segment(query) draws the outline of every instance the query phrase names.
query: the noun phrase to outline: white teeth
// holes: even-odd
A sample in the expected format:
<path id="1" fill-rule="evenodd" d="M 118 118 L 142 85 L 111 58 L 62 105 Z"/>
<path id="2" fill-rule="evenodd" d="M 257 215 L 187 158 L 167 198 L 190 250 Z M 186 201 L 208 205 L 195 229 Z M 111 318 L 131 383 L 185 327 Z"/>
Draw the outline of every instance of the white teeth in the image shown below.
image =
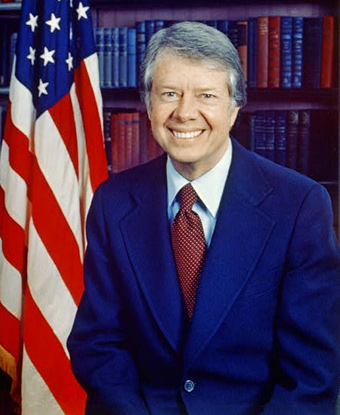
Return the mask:
<path id="1" fill-rule="evenodd" d="M 177 138 L 194 138 L 201 134 L 203 130 L 202 130 L 191 132 L 183 133 L 185 132 L 179 132 L 172 130 L 173 135 Z"/>

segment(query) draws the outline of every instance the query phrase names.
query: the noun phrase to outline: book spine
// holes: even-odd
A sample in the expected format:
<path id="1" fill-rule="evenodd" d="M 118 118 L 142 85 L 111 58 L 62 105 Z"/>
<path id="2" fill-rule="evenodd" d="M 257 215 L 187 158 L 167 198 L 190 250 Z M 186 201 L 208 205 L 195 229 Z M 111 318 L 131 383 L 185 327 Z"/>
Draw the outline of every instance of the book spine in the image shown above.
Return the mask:
<path id="1" fill-rule="evenodd" d="M 310 130 L 311 114 L 310 110 L 299 110 L 299 123 L 298 146 L 298 170 L 303 174 L 307 175 L 308 173 L 309 152 L 310 136 Z"/>
<path id="2" fill-rule="evenodd" d="M 246 21 L 239 21 L 237 22 L 238 26 L 238 40 L 237 42 L 238 46 L 237 48 L 240 59 L 245 81 L 247 82 L 248 66 L 247 68 L 248 62 L 248 22 Z"/>
<path id="3" fill-rule="evenodd" d="M 128 28 L 126 27 L 120 27 L 119 30 L 119 87 L 127 87 L 127 38 Z"/>
<path id="4" fill-rule="evenodd" d="M 116 113 L 112 113 L 111 116 L 111 157 L 112 169 L 112 173 L 118 173 L 119 171 L 119 150 L 118 123 L 118 116 Z"/>
<path id="5" fill-rule="evenodd" d="M 119 83 L 120 64 L 119 55 L 119 28 L 117 27 L 113 27 L 112 29 L 111 27 L 112 47 L 112 86 L 116 88 L 118 88 L 120 84 Z"/>
<path id="6" fill-rule="evenodd" d="M 228 20 L 224 19 L 225 20 L 218 20 L 217 23 L 217 29 L 223 33 L 227 36 L 228 36 Z"/>
<path id="7" fill-rule="evenodd" d="M 287 111 L 280 110 L 275 112 L 275 162 L 283 166 L 287 165 L 286 164 L 286 137 L 287 139 L 286 133 L 287 133 L 286 129 L 287 121 Z"/>
<path id="8" fill-rule="evenodd" d="M 292 65 L 293 55 L 292 57 L 293 49 L 293 17 L 281 17 L 281 57 L 280 80 L 280 84 L 282 88 L 292 88 Z"/>
<path id="9" fill-rule="evenodd" d="M 268 54 L 269 52 L 268 48 L 269 44 L 269 38 L 268 27 L 269 21 L 268 16 L 262 16 L 258 17 L 257 34 L 257 88 L 268 88 L 268 64 L 269 58 Z"/>
<path id="10" fill-rule="evenodd" d="M 136 112 L 132 113 L 132 166 L 136 166 L 139 164 L 140 154 L 140 114 L 139 112 Z"/>
<path id="11" fill-rule="evenodd" d="M 133 142 L 133 138 L 132 117 L 132 113 L 125 113 L 124 119 L 125 133 L 125 169 L 128 169 L 132 167 Z"/>
<path id="12" fill-rule="evenodd" d="M 122 171 L 126 169 L 126 125 L 125 118 L 126 114 L 121 112 L 117 114 L 117 135 L 118 141 L 117 139 L 118 149 L 118 172 Z"/>
<path id="13" fill-rule="evenodd" d="M 248 119 L 249 125 L 249 150 L 254 152 L 255 150 L 255 129 L 256 119 L 256 115 L 255 113 L 251 113 L 249 116 L 249 121 Z"/>
<path id="14" fill-rule="evenodd" d="M 97 27 L 96 30 L 96 47 L 98 58 L 99 71 L 100 85 L 102 88 L 104 85 L 104 28 L 102 27 Z"/>
<path id="15" fill-rule="evenodd" d="M 137 58 L 136 56 L 137 64 L 137 77 L 139 86 L 141 81 L 140 77 L 141 71 L 141 66 L 144 59 L 145 54 L 146 42 L 146 33 L 145 22 L 143 21 L 141 22 L 136 22 L 136 50 Z"/>
<path id="16" fill-rule="evenodd" d="M 145 20 L 145 24 L 146 32 L 145 30 L 146 36 L 146 48 L 152 36 L 155 32 L 155 20 L 147 20 L 146 22 Z"/>
<path id="17" fill-rule="evenodd" d="M 266 141 L 265 120 L 265 111 L 257 111 L 256 113 L 254 129 L 254 142 L 255 140 L 254 146 L 255 152 L 262 156 L 266 157 Z"/>
<path id="18" fill-rule="evenodd" d="M 165 21 L 162 19 L 155 19 L 154 22 L 154 33 L 155 33 L 164 28 L 165 26 Z"/>
<path id="19" fill-rule="evenodd" d="M 107 165 L 109 174 L 113 173 L 112 172 L 112 148 L 111 127 L 111 112 L 108 110 L 104 110 L 103 113 L 103 118 L 104 136 L 105 152 L 106 150 Z"/>
<path id="20" fill-rule="evenodd" d="M 137 68 L 136 35 L 136 29 L 134 28 L 130 28 L 128 29 L 127 40 L 127 47 L 128 65 L 128 69 L 127 86 L 130 87 L 137 87 Z"/>
<path id="21" fill-rule="evenodd" d="M 322 17 L 309 17 L 304 19 L 304 42 L 303 59 L 302 82 L 304 88 L 316 89 L 320 88 L 322 48 Z"/>
<path id="22" fill-rule="evenodd" d="M 322 48 L 321 71 L 321 77 L 320 84 L 321 88 L 333 88 L 333 73 L 334 51 L 334 16 L 331 15 L 323 16 Z"/>
<path id="23" fill-rule="evenodd" d="M 295 16 L 297 17 L 293 17 L 293 32 L 292 55 L 292 88 L 302 88 L 302 79 L 303 57 L 303 44 L 304 46 L 303 37 L 304 39 L 303 31 L 304 23 L 304 18 L 300 16 Z"/>
<path id="24" fill-rule="evenodd" d="M 111 28 L 104 28 L 104 60 L 103 81 L 103 87 L 112 87 L 112 37 L 112 33 Z"/>
<path id="25" fill-rule="evenodd" d="M 286 142 L 287 147 L 286 166 L 292 169 L 297 170 L 298 164 L 297 165 L 298 149 L 298 138 L 299 118 L 299 114 L 298 110 L 288 110 L 287 113 L 287 144 Z"/>
<path id="26" fill-rule="evenodd" d="M 265 157 L 270 160 L 273 161 L 275 160 L 275 112 L 273 111 L 269 110 L 265 111 Z"/>
<path id="27" fill-rule="evenodd" d="M 280 43 L 281 37 L 281 20 L 279 16 L 270 16 L 268 20 L 268 76 L 268 88 L 280 88 L 280 53 L 281 47 Z"/>
<path id="28" fill-rule="evenodd" d="M 257 18 L 249 18 L 248 21 L 248 86 L 252 88 L 256 88 L 257 84 Z"/>
<path id="29" fill-rule="evenodd" d="M 228 36 L 230 40 L 236 49 L 238 48 L 238 25 L 236 20 L 229 20 L 228 29 Z"/>

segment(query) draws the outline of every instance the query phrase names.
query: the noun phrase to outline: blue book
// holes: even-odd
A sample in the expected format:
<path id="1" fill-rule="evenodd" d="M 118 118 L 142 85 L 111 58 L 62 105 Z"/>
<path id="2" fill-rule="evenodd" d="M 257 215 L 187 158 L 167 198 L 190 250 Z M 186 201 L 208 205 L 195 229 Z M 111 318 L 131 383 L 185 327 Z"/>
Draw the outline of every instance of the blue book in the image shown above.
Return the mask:
<path id="1" fill-rule="evenodd" d="M 280 65 L 281 63 L 280 72 L 280 84 L 282 88 L 292 88 L 292 71 L 293 35 L 293 17 L 281 17 L 281 54 Z"/>
<path id="2" fill-rule="evenodd" d="M 249 150 L 254 152 L 255 150 L 255 130 L 256 114 L 254 113 L 250 113 L 248 121 L 249 123 Z"/>
<path id="3" fill-rule="evenodd" d="M 127 39 L 127 55 L 128 59 L 127 70 L 127 87 L 137 87 L 137 50 L 136 29 L 134 28 L 128 28 Z"/>
<path id="4" fill-rule="evenodd" d="M 268 111 L 265 111 L 265 154 L 266 158 L 272 161 L 275 161 L 275 112 L 270 110 L 266 110 Z"/>
<path id="5" fill-rule="evenodd" d="M 252 18 L 252 17 L 248 19 L 248 87 L 255 88 L 257 87 L 257 18 Z"/>
<path id="6" fill-rule="evenodd" d="M 311 124 L 311 110 L 299 110 L 299 121 L 298 144 L 298 171 L 306 175 L 309 173 L 309 164 L 310 138 L 311 132 L 310 128 Z"/>
<path id="7" fill-rule="evenodd" d="M 154 20 L 154 33 L 155 33 L 164 28 L 165 26 L 165 21 L 162 19 L 158 19 Z"/>
<path id="8" fill-rule="evenodd" d="M 136 55 L 137 67 L 137 79 L 139 83 L 140 81 L 140 77 L 141 65 L 144 59 L 145 54 L 146 42 L 146 28 L 145 21 L 140 21 L 142 22 L 136 22 L 135 26 L 136 30 L 136 51 L 137 57 Z"/>
<path id="9" fill-rule="evenodd" d="M 146 46 L 148 45 L 149 41 L 154 33 L 155 33 L 155 20 L 151 19 L 153 20 L 149 20 L 145 21 L 145 26 Z"/>
<path id="10" fill-rule="evenodd" d="M 104 28 L 102 27 L 98 27 L 95 29 L 96 37 L 96 48 L 98 56 L 99 74 L 100 82 L 100 86 L 103 87 L 104 85 Z"/>
<path id="11" fill-rule="evenodd" d="M 304 18 L 301 16 L 293 17 L 293 33 L 292 56 L 292 88 L 302 88 L 302 77 L 303 55 L 303 26 L 304 26 L 303 22 Z"/>
<path id="12" fill-rule="evenodd" d="M 128 63 L 127 54 L 127 42 L 128 28 L 126 27 L 120 27 L 119 30 L 119 87 L 127 87 Z"/>
<path id="13" fill-rule="evenodd" d="M 228 20 L 224 19 L 225 20 L 218 20 L 217 23 L 217 29 L 223 33 L 227 36 L 228 36 Z"/>
<path id="14" fill-rule="evenodd" d="M 303 87 L 309 89 L 316 89 L 320 88 L 322 52 L 322 41 L 323 21 L 322 17 L 304 17 L 303 34 L 303 57 L 302 80 Z"/>
<path id="15" fill-rule="evenodd" d="M 207 25 L 216 29 L 218 28 L 218 21 L 216 20 L 204 20 L 203 23 L 205 23 Z"/>
<path id="16" fill-rule="evenodd" d="M 286 166 L 292 169 L 297 170 L 298 139 L 299 127 L 299 110 L 288 110 L 287 113 L 286 139 Z"/>
<path id="17" fill-rule="evenodd" d="M 104 28 L 104 64 L 103 79 L 103 83 L 102 83 L 104 88 L 106 87 L 108 88 L 113 86 L 112 81 L 112 39 L 111 28 Z"/>
<path id="18" fill-rule="evenodd" d="M 229 20 L 228 29 L 228 36 L 231 42 L 232 42 L 236 49 L 238 48 L 238 24 L 236 20 Z"/>
<path id="19" fill-rule="evenodd" d="M 255 152 L 262 156 L 266 157 L 266 140 L 265 119 L 265 111 L 257 111 L 256 113 L 254 125 L 254 148 Z"/>
<path id="20" fill-rule="evenodd" d="M 112 86 L 116 88 L 120 87 L 119 86 L 119 35 L 119 29 L 118 27 L 114 27 L 112 28 L 111 29 L 111 35 L 112 41 L 111 39 L 112 47 Z"/>
<path id="21" fill-rule="evenodd" d="M 287 115 L 287 111 L 281 110 L 277 110 L 279 111 L 275 111 L 275 162 L 283 166 L 287 165 L 286 164 L 286 137 Z"/>

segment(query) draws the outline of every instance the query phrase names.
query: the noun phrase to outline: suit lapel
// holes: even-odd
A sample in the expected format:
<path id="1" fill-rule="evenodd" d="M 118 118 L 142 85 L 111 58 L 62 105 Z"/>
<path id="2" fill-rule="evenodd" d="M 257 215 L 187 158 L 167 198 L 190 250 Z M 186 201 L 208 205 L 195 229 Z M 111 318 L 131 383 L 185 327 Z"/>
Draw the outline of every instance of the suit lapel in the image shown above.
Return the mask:
<path id="1" fill-rule="evenodd" d="M 156 164 L 156 169 L 147 171 L 148 176 L 139 181 L 134 188 L 132 195 L 136 202 L 136 208 L 121 222 L 120 226 L 129 256 L 145 298 L 157 322 L 165 337 L 175 351 L 179 351 L 183 328 L 183 310 L 175 265 L 173 258 L 167 212 L 167 192 L 165 166 L 165 157 Z"/>
<path id="2" fill-rule="evenodd" d="M 257 205 L 270 193 L 271 189 L 262 177 L 261 171 L 254 171 L 253 163 L 246 163 L 248 156 L 243 154 L 244 150 L 234 143 L 233 148 L 233 160 L 221 202 L 217 221 L 213 237 L 207 256 L 197 293 L 195 309 L 185 348 L 183 364 L 187 368 L 192 364 L 207 343 L 216 332 L 228 313 L 249 278 L 264 247 L 274 225 L 273 221 L 263 213 Z"/>

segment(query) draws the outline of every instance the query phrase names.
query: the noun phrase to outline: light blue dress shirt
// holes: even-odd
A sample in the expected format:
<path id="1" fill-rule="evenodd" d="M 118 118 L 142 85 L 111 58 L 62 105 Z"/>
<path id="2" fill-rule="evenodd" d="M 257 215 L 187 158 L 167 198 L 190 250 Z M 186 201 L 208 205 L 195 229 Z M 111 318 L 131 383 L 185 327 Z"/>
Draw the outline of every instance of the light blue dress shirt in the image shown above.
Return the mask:
<path id="1" fill-rule="evenodd" d="M 202 223 L 207 246 L 209 247 L 215 227 L 217 215 L 223 191 L 228 175 L 231 163 L 232 155 L 232 144 L 230 138 L 228 146 L 224 155 L 218 163 L 210 170 L 201 176 L 191 182 L 177 172 L 173 165 L 169 156 L 168 156 L 166 169 L 167 177 L 168 201 L 168 215 L 171 226 L 174 219 L 180 207 L 179 201 L 176 196 L 183 186 L 190 182 L 201 200 L 194 204 L 193 209 L 200 217 Z"/>

